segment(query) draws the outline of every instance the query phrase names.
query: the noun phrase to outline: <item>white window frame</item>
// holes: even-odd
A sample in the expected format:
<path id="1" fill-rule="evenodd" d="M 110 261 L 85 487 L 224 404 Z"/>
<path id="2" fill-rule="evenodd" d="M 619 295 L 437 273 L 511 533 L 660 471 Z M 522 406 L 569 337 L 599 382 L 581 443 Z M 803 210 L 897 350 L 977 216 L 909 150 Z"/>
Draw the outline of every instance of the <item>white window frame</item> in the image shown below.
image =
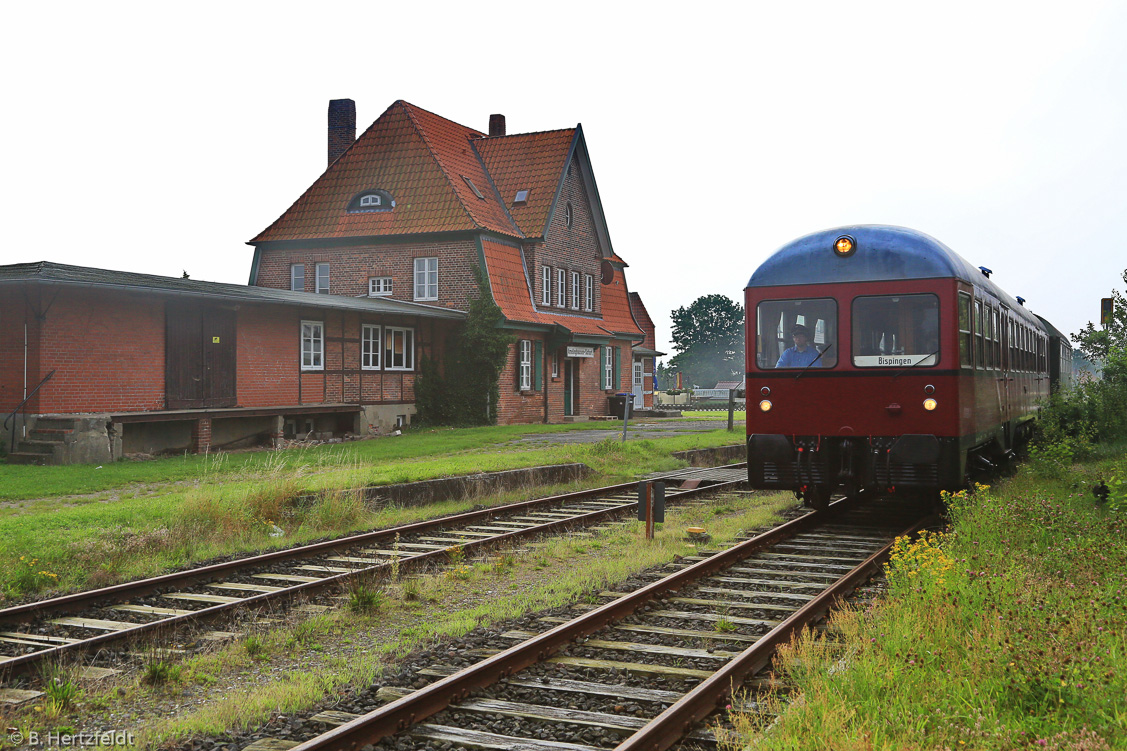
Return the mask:
<path id="1" fill-rule="evenodd" d="M 414 259 L 414 301 L 438 301 L 438 257 L 421 257 Z"/>
<path id="2" fill-rule="evenodd" d="M 610 390 L 614 388 L 613 379 L 614 381 L 614 348 L 610 346 L 606 346 L 602 349 L 604 353 L 603 358 L 603 386 L 604 390 Z"/>
<path id="3" fill-rule="evenodd" d="M 384 349 L 383 358 L 383 369 L 390 371 L 409 371 L 414 369 L 414 328 L 385 326 L 383 345 Z M 397 337 L 402 337 L 404 342 L 403 353 L 403 362 L 395 365 L 394 342 Z"/>
<path id="4" fill-rule="evenodd" d="M 392 295 L 392 277 L 370 277 L 368 295 L 371 297 L 384 296 L 388 296 Z"/>
<path id="5" fill-rule="evenodd" d="M 383 204 L 380 196 L 376 194 L 369 194 L 361 197 L 360 202 L 360 207 L 380 206 Z"/>
<path id="6" fill-rule="evenodd" d="M 379 325 L 365 324 L 362 327 L 361 358 L 361 369 L 366 370 L 381 370 L 382 350 L 381 328 Z"/>
<path id="7" fill-rule="evenodd" d="M 584 297 L 584 310 L 588 312 L 593 311 L 593 276 L 587 273 L 584 277 L 585 294 Z"/>
<path id="8" fill-rule="evenodd" d="M 552 357 L 552 377 L 557 379 L 560 375 L 560 358 L 558 353 L 554 353 Z"/>
<path id="9" fill-rule="evenodd" d="M 301 320 L 301 371 L 324 371 L 324 321 L 317 321 Z"/>
<path id="10" fill-rule="evenodd" d="M 315 266 L 315 291 L 319 294 L 330 294 L 330 263 L 317 263 Z"/>
<path id="11" fill-rule="evenodd" d="M 304 291 L 305 287 L 305 263 L 296 263 L 290 265 L 290 291 Z M 297 282 L 300 277 L 300 283 Z M 300 270 L 300 274 L 296 273 Z"/>
<path id="12" fill-rule="evenodd" d="M 519 368 L 520 390 L 525 391 L 531 390 L 532 386 L 532 340 L 520 340 L 519 345 Z"/>
<path id="13" fill-rule="evenodd" d="M 577 271 L 571 271 L 571 295 L 570 308 L 574 310 L 580 310 L 580 273 Z"/>
<path id="14" fill-rule="evenodd" d="M 552 302 L 551 288 L 552 286 L 552 268 L 547 265 L 542 265 L 542 289 L 541 304 L 544 306 L 550 306 Z"/>
<path id="15" fill-rule="evenodd" d="M 556 307 L 562 308 L 566 308 L 566 297 L 567 271 L 563 268 L 557 268 L 557 275 Z"/>

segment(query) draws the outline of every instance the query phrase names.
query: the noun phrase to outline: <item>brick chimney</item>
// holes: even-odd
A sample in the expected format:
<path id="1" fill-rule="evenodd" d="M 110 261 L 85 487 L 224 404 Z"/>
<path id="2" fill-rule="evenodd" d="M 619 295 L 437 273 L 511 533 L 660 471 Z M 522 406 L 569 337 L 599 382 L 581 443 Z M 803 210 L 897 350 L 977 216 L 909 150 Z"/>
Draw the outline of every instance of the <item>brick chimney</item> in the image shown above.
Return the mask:
<path id="1" fill-rule="evenodd" d="M 506 135 L 506 125 L 505 116 L 502 114 L 491 114 L 489 121 L 489 135 L 490 137 Z"/>
<path id="2" fill-rule="evenodd" d="M 356 117 L 355 102 L 350 99 L 330 100 L 328 111 L 328 164 L 331 165 L 355 141 L 356 133 Z"/>

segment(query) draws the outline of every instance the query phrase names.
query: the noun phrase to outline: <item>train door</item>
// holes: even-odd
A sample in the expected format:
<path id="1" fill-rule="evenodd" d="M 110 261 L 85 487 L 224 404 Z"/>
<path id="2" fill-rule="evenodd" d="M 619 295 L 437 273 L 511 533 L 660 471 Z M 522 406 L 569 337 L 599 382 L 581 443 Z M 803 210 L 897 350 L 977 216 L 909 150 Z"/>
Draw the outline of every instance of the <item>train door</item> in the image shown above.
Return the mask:
<path id="1" fill-rule="evenodd" d="M 1012 339 L 1013 323 L 1009 308 L 1001 306 L 999 319 L 1000 348 L 999 372 L 1000 394 L 1002 406 L 1001 418 L 1004 429 L 1005 449 L 1012 449 L 1014 444 L 1014 432 L 1017 427 L 1013 424 L 1014 414 L 1012 400 L 1014 393 L 1014 386 L 1011 370 L 1010 343 Z"/>

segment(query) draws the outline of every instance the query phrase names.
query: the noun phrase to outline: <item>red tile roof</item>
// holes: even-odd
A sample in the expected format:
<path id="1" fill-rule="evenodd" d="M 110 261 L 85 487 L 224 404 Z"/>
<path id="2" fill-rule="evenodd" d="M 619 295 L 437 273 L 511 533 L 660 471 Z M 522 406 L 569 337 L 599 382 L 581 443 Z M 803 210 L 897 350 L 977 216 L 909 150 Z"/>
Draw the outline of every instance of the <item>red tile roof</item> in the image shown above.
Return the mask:
<path id="1" fill-rule="evenodd" d="M 522 234 L 508 214 L 471 142 L 483 138 L 483 134 L 400 100 L 392 104 L 282 216 L 250 242 L 295 240 L 485 229 L 517 237 Z M 390 212 L 348 213 L 346 209 L 352 197 L 367 189 L 386 189 L 397 203 Z M 478 198 L 462 177 L 471 179 L 485 198 Z"/>
<path id="2" fill-rule="evenodd" d="M 562 178 L 577 130 L 569 129 L 484 138 L 475 142 L 477 150 L 489 171 L 511 216 L 527 237 L 542 237 L 545 233 L 549 212 Z M 518 190 L 529 190 L 529 195 L 526 203 L 516 204 L 514 200 Z"/>
<path id="3" fill-rule="evenodd" d="M 596 317 L 545 310 L 540 312 L 533 304 L 525 274 L 521 249 L 504 243 L 484 239 L 482 244 L 493 297 L 509 322 L 545 325 L 557 325 L 567 328 L 574 334 L 605 337 L 622 334 L 622 338 L 641 339 L 645 336 L 632 317 L 625 280 L 621 270 L 616 270 L 612 283 L 602 287 L 602 317 Z"/>

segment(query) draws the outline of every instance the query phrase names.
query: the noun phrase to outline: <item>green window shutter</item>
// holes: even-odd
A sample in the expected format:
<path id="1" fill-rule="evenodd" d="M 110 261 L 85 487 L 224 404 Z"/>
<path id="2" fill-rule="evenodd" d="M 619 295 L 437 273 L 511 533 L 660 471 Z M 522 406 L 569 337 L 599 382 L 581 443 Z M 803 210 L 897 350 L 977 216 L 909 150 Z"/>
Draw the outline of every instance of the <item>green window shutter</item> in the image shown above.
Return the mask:
<path id="1" fill-rule="evenodd" d="M 534 374 L 534 390 L 541 391 L 543 387 L 543 342 L 538 340 L 534 342 L 533 362 Z"/>
<path id="2" fill-rule="evenodd" d="M 597 372 L 598 376 L 597 381 L 601 389 L 606 389 L 605 376 L 603 346 L 600 345 L 595 347 L 595 356 L 597 363 Z"/>
<path id="3" fill-rule="evenodd" d="M 617 392 L 621 385 L 621 347 L 614 347 L 613 383 L 612 388 Z"/>

